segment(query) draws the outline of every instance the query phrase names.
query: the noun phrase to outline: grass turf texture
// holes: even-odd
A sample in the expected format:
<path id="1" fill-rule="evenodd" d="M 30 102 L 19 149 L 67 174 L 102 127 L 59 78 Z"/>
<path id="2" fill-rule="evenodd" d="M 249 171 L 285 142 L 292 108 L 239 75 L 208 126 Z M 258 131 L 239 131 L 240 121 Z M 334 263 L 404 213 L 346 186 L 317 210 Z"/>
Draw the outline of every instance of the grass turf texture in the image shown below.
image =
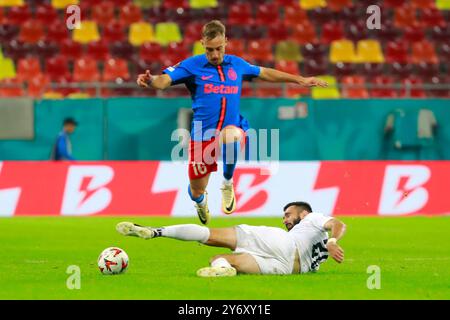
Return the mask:
<path id="1" fill-rule="evenodd" d="M 228 249 L 207 247 L 194 242 L 184 242 L 163 238 L 147 240 L 119 235 L 115 230 L 115 223 L 126 220 L 154 226 L 184 223 L 197 223 L 197 219 L 81 217 L 75 218 L 63 217 L 41 218 L 0 218 L 0 240 L 2 256 L 0 267 L 0 299 L 450 299 L 450 245 L 449 241 L 450 217 L 358 218 L 348 217 L 342 219 L 347 225 L 347 234 L 340 243 L 344 248 L 346 261 L 340 266 L 331 259 L 321 265 L 320 271 L 314 274 L 281 276 L 242 275 L 232 278 L 197 278 L 196 270 L 207 265 L 210 257 L 216 254 L 228 252 Z M 95 263 L 100 252 L 108 246 L 117 246 L 125 249 L 131 259 L 127 273 L 114 276 L 101 275 Z M 271 218 L 234 218 L 224 219 L 214 218 L 210 227 L 224 227 L 242 223 L 257 225 L 281 226 L 281 219 Z M 78 265 L 81 269 L 81 290 L 69 290 L 66 286 L 68 265 Z M 366 285 L 369 275 L 366 268 L 374 264 L 381 268 L 381 290 L 369 290 Z"/>

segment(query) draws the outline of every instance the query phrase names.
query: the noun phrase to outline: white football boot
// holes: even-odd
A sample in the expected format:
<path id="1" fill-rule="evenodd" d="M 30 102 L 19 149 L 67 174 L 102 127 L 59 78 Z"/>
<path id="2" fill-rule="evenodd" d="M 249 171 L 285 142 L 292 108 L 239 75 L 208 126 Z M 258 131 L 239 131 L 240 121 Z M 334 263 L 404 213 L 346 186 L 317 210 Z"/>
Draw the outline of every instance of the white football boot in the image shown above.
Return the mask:
<path id="1" fill-rule="evenodd" d="M 150 227 L 147 227 L 132 223 L 133 222 L 121 222 L 116 225 L 116 228 L 117 232 L 125 236 L 132 236 L 139 237 L 145 239 L 150 239 L 155 237 L 156 233 L 156 231 Z"/>
<path id="2" fill-rule="evenodd" d="M 205 203 L 204 205 L 200 205 L 196 203 L 195 202 L 195 207 L 197 211 L 198 216 L 202 224 L 207 225 L 210 220 L 210 213 L 207 202 L 207 192 L 204 193 L 205 199 Z"/>
<path id="3" fill-rule="evenodd" d="M 221 188 L 222 196 L 222 209 L 226 214 L 230 214 L 234 212 L 236 208 L 236 202 L 233 184 L 232 183 L 230 184 L 223 184 Z"/>
<path id="4" fill-rule="evenodd" d="M 199 269 L 197 272 L 197 276 L 202 277 L 231 277 L 236 276 L 237 272 L 235 268 L 233 267 L 206 267 Z"/>

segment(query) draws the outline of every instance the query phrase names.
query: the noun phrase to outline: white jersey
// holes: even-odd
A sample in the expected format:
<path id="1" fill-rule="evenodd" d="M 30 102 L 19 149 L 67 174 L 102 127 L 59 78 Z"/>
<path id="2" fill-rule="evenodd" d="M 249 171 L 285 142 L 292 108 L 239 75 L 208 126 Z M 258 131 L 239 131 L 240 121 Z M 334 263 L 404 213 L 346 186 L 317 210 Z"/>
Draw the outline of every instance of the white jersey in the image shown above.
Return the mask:
<path id="1" fill-rule="evenodd" d="M 328 238 L 328 234 L 324 228 L 325 223 L 329 221 L 333 217 L 326 216 L 320 213 L 314 212 L 310 213 L 289 231 L 289 234 L 293 239 L 295 243 L 299 254 L 301 266 L 301 273 L 319 270 L 319 265 L 325 261 L 328 257 L 328 252 L 326 246 Z"/>

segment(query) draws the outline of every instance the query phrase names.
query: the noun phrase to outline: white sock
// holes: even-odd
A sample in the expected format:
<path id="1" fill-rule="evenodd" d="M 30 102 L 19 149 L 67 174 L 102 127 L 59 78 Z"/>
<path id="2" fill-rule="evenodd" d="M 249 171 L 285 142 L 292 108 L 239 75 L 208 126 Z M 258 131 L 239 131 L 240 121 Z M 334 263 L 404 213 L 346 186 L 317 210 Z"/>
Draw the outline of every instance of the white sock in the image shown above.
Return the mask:
<path id="1" fill-rule="evenodd" d="M 202 201 L 197 203 L 197 202 L 194 201 L 194 203 L 198 204 L 200 206 L 204 207 L 206 204 L 206 195 L 204 196 Z"/>
<path id="2" fill-rule="evenodd" d="M 223 184 L 228 186 L 233 184 L 233 178 L 229 179 L 224 178 L 223 183 Z"/>
<path id="3" fill-rule="evenodd" d="M 230 263 L 224 258 L 220 257 L 211 262 L 211 267 L 232 267 Z"/>
<path id="4" fill-rule="evenodd" d="M 189 241 L 198 241 L 202 243 L 206 243 L 210 236 L 210 231 L 208 227 L 201 226 L 194 224 L 185 224 L 181 225 L 177 225 L 164 227 L 160 229 L 161 233 L 161 236 L 180 240 Z"/>

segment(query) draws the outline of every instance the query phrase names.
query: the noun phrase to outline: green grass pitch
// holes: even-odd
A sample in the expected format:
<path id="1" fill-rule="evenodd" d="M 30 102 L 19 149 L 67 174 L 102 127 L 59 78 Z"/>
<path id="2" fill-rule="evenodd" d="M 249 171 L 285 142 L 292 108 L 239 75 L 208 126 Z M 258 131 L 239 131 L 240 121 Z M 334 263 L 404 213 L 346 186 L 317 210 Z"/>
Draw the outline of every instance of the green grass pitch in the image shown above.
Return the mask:
<path id="1" fill-rule="evenodd" d="M 148 225 L 157 226 L 181 223 L 198 223 L 197 219 L 154 218 L 142 217 L 135 218 L 99 217 L 50 217 L 46 218 L 17 217 L 0 219 L 0 245 L 2 256 L 0 267 L 0 299 L 328 299 L 450 299 L 450 217 L 363 218 L 347 217 L 342 219 L 347 225 L 347 233 L 341 243 L 345 251 L 345 262 L 339 265 L 331 259 L 321 265 L 320 271 L 314 274 L 282 276 L 241 275 L 233 278 L 203 279 L 195 275 L 197 269 L 208 264 L 209 256 L 229 251 L 227 249 L 207 247 L 199 244 L 159 238 L 148 240 L 121 236 L 115 232 L 115 224 L 120 221 L 129 220 Z M 108 246 L 118 246 L 126 250 L 130 258 L 130 265 L 127 273 L 115 276 L 102 275 L 95 264 L 99 253 Z M 210 227 L 223 227 L 243 223 L 258 225 L 281 226 L 281 218 L 232 218 L 226 219 L 214 218 Z M 72 264 L 81 268 L 81 289 L 71 291 L 66 287 L 67 269 Z M 372 265 L 379 266 L 381 271 L 381 289 L 368 290 L 366 282 L 369 276 L 366 269 Z"/>

